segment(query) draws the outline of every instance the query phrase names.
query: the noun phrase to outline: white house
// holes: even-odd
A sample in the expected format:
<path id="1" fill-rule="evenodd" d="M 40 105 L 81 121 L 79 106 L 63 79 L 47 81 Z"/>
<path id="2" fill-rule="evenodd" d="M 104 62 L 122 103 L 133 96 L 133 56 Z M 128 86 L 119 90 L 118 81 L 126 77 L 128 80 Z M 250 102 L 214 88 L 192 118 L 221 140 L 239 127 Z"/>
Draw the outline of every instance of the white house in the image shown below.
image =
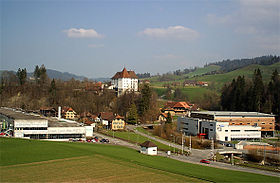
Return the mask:
<path id="1" fill-rule="evenodd" d="M 144 154 L 151 155 L 157 155 L 157 147 L 153 142 L 149 141 L 145 141 L 144 143 L 140 144 L 141 148 L 140 152 Z"/>
<path id="2" fill-rule="evenodd" d="M 112 79 L 112 83 L 113 89 L 117 90 L 116 91 L 118 96 L 122 95 L 123 94 L 127 91 L 131 92 L 134 91 L 138 91 L 138 78 L 135 73 L 134 71 L 127 71 L 125 67 L 122 71 L 123 72 L 118 72 L 110 79 Z"/>

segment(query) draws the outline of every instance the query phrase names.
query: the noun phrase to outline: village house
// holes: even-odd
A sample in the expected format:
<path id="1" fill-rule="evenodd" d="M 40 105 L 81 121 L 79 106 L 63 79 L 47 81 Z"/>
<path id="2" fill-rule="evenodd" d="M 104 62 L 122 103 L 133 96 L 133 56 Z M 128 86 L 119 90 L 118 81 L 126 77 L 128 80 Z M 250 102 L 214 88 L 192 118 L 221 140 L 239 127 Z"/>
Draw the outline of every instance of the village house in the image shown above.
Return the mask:
<path id="1" fill-rule="evenodd" d="M 123 130 L 125 128 L 125 124 L 124 117 L 123 117 L 119 115 L 115 115 L 111 112 L 101 112 L 98 117 L 99 117 L 101 123 L 103 127 L 107 129 L 118 130 Z"/>
<path id="2" fill-rule="evenodd" d="M 51 107 L 41 107 L 40 110 L 40 114 L 47 117 L 56 117 L 57 115 L 57 110 L 55 108 Z"/>
<path id="3" fill-rule="evenodd" d="M 70 107 L 64 107 L 63 106 L 62 111 L 61 113 L 63 118 L 73 120 L 76 118 L 76 112 Z"/>
<path id="4" fill-rule="evenodd" d="M 168 113 L 161 113 L 158 118 L 158 121 L 161 122 L 166 122 L 167 120 Z"/>
<path id="5" fill-rule="evenodd" d="M 113 130 L 123 130 L 125 127 L 125 122 L 124 117 L 118 115 L 113 119 L 112 123 L 111 128 Z"/>
<path id="6" fill-rule="evenodd" d="M 115 117 L 113 113 L 111 112 L 100 112 L 98 116 L 100 120 L 102 126 L 108 129 L 112 121 Z"/>
<path id="7" fill-rule="evenodd" d="M 200 109 L 194 104 L 190 104 L 186 102 L 182 101 L 180 102 L 176 102 L 168 101 L 165 105 L 165 106 L 162 110 L 162 112 L 168 114 L 166 113 L 170 113 L 172 117 L 173 116 L 175 115 L 182 116 L 187 115 L 187 117 L 190 113 L 190 111 L 196 110 Z"/>
<path id="8" fill-rule="evenodd" d="M 97 115 L 92 114 L 89 112 L 83 112 L 82 114 L 81 112 L 80 119 L 78 119 L 86 125 L 87 125 L 91 126 L 96 127 L 96 124 L 100 122 L 100 120 Z"/>
<path id="9" fill-rule="evenodd" d="M 138 78 L 135 73 L 134 71 L 127 71 L 125 67 L 122 71 L 123 72 L 118 72 L 111 78 L 112 80 L 112 88 L 116 91 L 117 95 L 118 97 L 126 92 L 137 92 L 138 90 Z"/>
<path id="10" fill-rule="evenodd" d="M 102 94 L 105 86 L 102 82 L 95 82 L 97 83 L 93 82 L 87 82 L 85 87 L 85 91 L 94 92 L 92 93 L 98 94 Z"/>
<path id="11" fill-rule="evenodd" d="M 191 80 L 186 80 L 185 82 L 184 80 L 183 86 L 208 86 L 208 82 L 199 81 Z"/>

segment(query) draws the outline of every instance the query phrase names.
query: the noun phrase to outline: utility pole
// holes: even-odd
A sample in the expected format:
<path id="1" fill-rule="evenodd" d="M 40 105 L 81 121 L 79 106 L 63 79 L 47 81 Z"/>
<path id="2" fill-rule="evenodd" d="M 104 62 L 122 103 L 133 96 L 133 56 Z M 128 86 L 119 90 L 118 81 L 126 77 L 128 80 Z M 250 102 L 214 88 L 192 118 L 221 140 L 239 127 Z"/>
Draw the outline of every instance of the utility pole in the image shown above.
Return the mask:
<path id="1" fill-rule="evenodd" d="M 214 162 L 214 141 L 212 137 L 211 146 L 211 157 Z"/>
<path id="2" fill-rule="evenodd" d="M 190 134 L 189 143 L 189 152 L 191 152 L 191 145 L 192 147 L 191 140 L 191 136 Z"/>
<path id="3" fill-rule="evenodd" d="M 184 144 L 184 134 L 182 130 L 182 144 L 181 153 L 183 156 Z"/>
<path id="4" fill-rule="evenodd" d="M 265 165 L 266 152 L 265 146 L 266 147 L 264 144 L 264 157 L 263 164 Z"/>

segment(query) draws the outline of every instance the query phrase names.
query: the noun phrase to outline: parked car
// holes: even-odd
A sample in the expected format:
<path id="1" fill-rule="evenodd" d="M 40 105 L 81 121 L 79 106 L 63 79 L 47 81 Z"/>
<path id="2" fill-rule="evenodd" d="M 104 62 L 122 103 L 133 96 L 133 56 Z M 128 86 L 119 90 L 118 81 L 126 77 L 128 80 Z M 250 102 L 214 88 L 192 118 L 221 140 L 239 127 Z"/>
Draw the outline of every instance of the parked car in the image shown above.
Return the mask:
<path id="1" fill-rule="evenodd" d="M 100 142 L 103 143 L 109 143 L 109 140 L 107 139 L 101 139 Z"/>
<path id="2" fill-rule="evenodd" d="M 206 159 L 202 159 L 201 161 L 200 159 L 200 163 L 203 163 L 210 164 L 210 161 Z"/>

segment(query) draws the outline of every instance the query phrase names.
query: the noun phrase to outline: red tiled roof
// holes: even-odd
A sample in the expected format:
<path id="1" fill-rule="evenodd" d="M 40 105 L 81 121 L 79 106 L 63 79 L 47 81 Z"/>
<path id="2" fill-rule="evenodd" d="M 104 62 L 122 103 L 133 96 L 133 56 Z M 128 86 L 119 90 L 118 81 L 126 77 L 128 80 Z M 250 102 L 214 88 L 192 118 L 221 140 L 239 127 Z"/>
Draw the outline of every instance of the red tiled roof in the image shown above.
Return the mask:
<path id="1" fill-rule="evenodd" d="M 191 107 L 185 102 L 178 102 L 172 107 L 182 107 L 186 109 Z"/>
<path id="2" fill-rule="evenodd" d="M 123 72 L 117 72 L 112 78 L 112 79 L 125 78 L 132 78 L 137 79 L 138 78 L 135 73 L 134 71 L 127 71 L 125 67 L 122 71 Z"/>
<path id="3" fill-rule="evenodd" d="M 161 113 L 162 116 L 166 118 L 167 118 L 168 114 L 169 113 Z"/>
<path id="4" fill-rule="evenodd" d="M 117 119 L 123 119 L 125 118 L 119 115 L 118 115 L 114 118 Z"/>

